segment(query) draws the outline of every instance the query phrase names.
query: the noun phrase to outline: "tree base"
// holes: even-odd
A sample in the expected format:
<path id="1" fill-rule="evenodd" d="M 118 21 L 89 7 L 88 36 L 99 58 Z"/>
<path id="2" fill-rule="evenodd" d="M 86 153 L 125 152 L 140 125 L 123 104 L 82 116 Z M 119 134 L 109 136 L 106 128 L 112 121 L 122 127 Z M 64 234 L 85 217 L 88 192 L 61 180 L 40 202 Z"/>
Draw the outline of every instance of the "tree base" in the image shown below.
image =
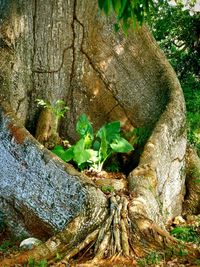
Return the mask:
<path id="1" fill-rule="evenodd" d="M 150 220 L 141 216 L 131 214 L 131 210 L 129 209 L 130 201 L 126 195 L 112 195 L 109 199 L 109 213 L 102 226 L 96 229 L 85 237 L 85 239 L 77 243 L 77 240 L 69 245 L 69 238 L 75 240 L 74 236 L 77 234 L 77 226 L 79 221 L 79 217 L 73 220 L 64 231 L 51 238 L 45 243 L 29 251 L 23 252 L 17 256 L 11 259 L 4 259 L 0 264 L 0 266 L 9 267 L 28 262 L 31 258 L 37 260 L 46 259 L 48 263 L 48 266 L 77 266 L 81 267 L 92 266 L 111 266 L 115 263 L 119 266 L 132 266 L 135 264 L 138 257 L 143 257 L 152 251 L 160 251 L 173 250 L 173 252 L 179 249 L 178 243 L 167 231 L 162 229 Z M 198 249 L 190 246 L 190 257 L 196 258 L 199 253 Z"/>

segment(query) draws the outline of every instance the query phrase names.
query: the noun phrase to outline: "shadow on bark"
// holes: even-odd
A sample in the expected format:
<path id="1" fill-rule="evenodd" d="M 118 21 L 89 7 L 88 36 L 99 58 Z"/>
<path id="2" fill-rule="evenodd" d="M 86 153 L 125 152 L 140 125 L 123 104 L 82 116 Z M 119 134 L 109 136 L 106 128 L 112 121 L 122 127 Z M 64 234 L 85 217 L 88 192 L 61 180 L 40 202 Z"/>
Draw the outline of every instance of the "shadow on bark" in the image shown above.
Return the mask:
<path id="1" fill-rule="evenodd" d="M 89 253 L 89 259 L 88 264 L 92 265 L 97 264 L 101 259 L 108 258 L 112 261 L 116 261 L 119 257 L 131 259 L 146 255 L 149 251 L 170 248 L 177 243 L 165 229 L 165 222 L 177 214 L 176 208 L 181 206 L 182 200 L 177 197 L 182 191 L 184 180 L 182 170 L 184 166 L 184 157 L 185 131 L 183 127 L 185 123 L 183 97 L 177 80 L 173 76 L 173 72 L 169 72 L 172 76 L 170 101 L 154 129 L 145 147 L 138 166 L 128 176 L 129 194 L 115 193 L 108 197 L 92 183 L 88 177 L 76 171 L 72 166 L 64 163 L 34 139 L 14 115 L 6 101 L 1 101 L 0 113 L 1 127 L 0 135 L 2 176 L 1 181 L 1 210 L 8 214 L 14 214 L 15 221 L 10 220 L 10 228 L 14 230 L 14 223 L 18 223 L 17 231 L 25 231 L 40 236 L 41 230 L 52 235 L 48 240 L 31 251 L 25 252 L 11 259 L 5 259 L 1 262 L 1 266 L 12 266 L 26 262 L 31 258 L 38 260 L 44 258 L 48 260 L 49 265 L 58 266 L 62 263 L 67 265 L 70 259 L 82 253 Z M 181 186 L 177 186 L 177 191 L 175 195 L 170 192 L 172 199 L 167 199 L 167 188 L 178 179 L 181 180 Z M 58 264 L 55 260 L 56 253 L 60 254 L 62 259 Z M 166 179 L 163 183 L 163 176 L 167 166 L 168 169 Z M 193 250 L 193 255 L 197 255 L 197 251 Z"/>
<path id="2" fill-rule="evenodd" d="M 33 130 L 37 113 L 35 98 L 47 98 L 50 102 L 63 96 L 70 108 L 67 119 L 61 126 L 61 133 L 67 130 L 69 137 L 74 141 L 75 122 L 80 113 L 87 113 L 97 128 L 106 121 L 119 120 L 129 129 L 135 126 L 154 125 L 154 129 L 145 146 L 137 167 L 131 170 L 128 176 L 128 193 L 124 194 L 117 192 L 107 197 L 87 176 L 77 171 L 70 165 L 63 162 L 40 144 L 25 128 L 5 101 L 0 101 L 0 166 L 1 172 L 0 195 L 0 210 L 5 214 L 9 229 L 17 234 L 33 235 L 37 237 L 49 237 L 47 241 L 30 251 L 22 253 L 14 258 L 2 260 L 0 266 L 12 266 L 26 262 L 31 258 L 38 260 L 45 258 L 56 266 L 55 257 L 58 252 L 67 266 L 69 259 L 88 252 L 91 267 L 105 257 L 115 261 L 118 257 L 132 258 L 142 256 L 153 250 L 159 250 L 172 247 L 176 242 L 165 229 L 165 224 L 174 217 L 181 214 L 185 182 L 185 162 L 186 140 L 185 103 L 179 82 L 172 68 L 152 37 L 146 26 L 133 33 L 126 39 L 122 33 L 115 34 L 111 26 L 103 17 L 97 15 L 97 4 L 81 0 L 78 6 L 76 1 L 63 1 L 63 7 L 47 5 L 42 1 L 33 1 L 28 7 L 26 1 L 16 1 L 10 14 L 10 20 L 17 27 L 9 48 L 0 47 L 1 55 L 6 48 L 6 57 L 0 59 L 9 68 L 0 71 L 3 81 L 1 95 L 8 99 L 17 114 L 29 128 Z M 0 29 L 4 40 L 8 40 L 7 31 L 6 25 Z M 8 32 L 12 32 L 12 23 L 8 24 Z M 48 18 L 51 11 L 50 22 L 46 20 L 43 11 Z M 44 41 L 44 32 L 47 28 L 48 32 Z M 48 52 L 51 43 L 52 53 Z"/>

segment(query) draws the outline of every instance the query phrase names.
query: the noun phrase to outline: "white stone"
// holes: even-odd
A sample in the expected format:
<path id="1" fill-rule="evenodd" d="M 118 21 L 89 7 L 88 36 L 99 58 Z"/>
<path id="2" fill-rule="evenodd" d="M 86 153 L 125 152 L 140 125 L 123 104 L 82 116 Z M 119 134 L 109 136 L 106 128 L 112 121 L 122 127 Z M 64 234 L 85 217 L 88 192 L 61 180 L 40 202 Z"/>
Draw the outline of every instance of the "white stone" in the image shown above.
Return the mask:
<path id="1" fill-rule="evenodd" d="M 24 239 L 20 244 L 20 247 L 26 249 L 31 249 L 36 246 L 37 246 L 42 243 L 42 241 L 38 239 L 34 238 L 31 237 L 31 238 Z"/>

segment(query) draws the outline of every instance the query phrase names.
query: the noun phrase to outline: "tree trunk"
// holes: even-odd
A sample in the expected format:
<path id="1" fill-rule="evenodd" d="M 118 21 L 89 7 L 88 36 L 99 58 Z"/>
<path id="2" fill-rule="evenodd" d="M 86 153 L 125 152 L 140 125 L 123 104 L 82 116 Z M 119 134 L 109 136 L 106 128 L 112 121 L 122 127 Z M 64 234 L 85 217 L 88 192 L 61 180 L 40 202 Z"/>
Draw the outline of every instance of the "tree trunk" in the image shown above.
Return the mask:
<path id="1" fill-rule="evenodd" d="M 186 192 L 184 204 L 183 209 L 183 214 L 186 215 L 198 215 L 200 212 L 200 178 L 199 180 L 200 174 L 200 160 L 195 150 L 192 146 L 188 146 L 187 148 L 186 159 Z"/>
<path id="2" fill-rule="evenodd" d="M 155 45 L 149 46 L 149 42 L 154 42 L 148 34 L 145 28 L 137 32 L 130 33 L 129 39 L 120 32 L 116 34 L 113 30 L 113 23 L 98 12 L 97 2 L 75 1 L 56 1 L 58 2 L 32 1 L 28 7 L 26 1 L 8 1 L 1 7 L 5 17 L 1 26 L 1 39 L 4 46 L 0 52 L 6 56 L 1 57 L 2 72 L 3 86 L 1 92 L 9 101 L 19 117 L 25 122 L 29 130 L 34 131 L 38 113 L 35 100 L 41 98 L 52 102 L 58 99 L 64 99 L 70 108 L 66 118 L 62 123 L 62 134 L 75 140 L 75 123 L 80 114 L 84 112 L 89 115 L 96 129 L 107 121 L 120 119 L 126 129 L 136 126 L 145 126 L 154 124 L 164 108 L 168 98 L 168 86 L 165 81 L 163 68 L 157 62 L 160 56 Z"/>
<path id="3" fill-rule="evenodd" d="M 2 263 L 9 266 L 26 261 L 31 255 L 38 259 L 44 257 L 50 260 L 57 251 L 64 251 L 65 261 L 96 240 L 95 259 L 120 254 L 125 256 L 142 255 L 152 249 L 161 247 L 173 241 L 164 228 L 166 222 L 181 213 L 184 194 L 186 137 L 185 116 L 185 103 L 180 85 L 174 72 L 148 30 L 146 26 L 131 32 L 127 39 L 122 32 L 114 33 L 112 24 L 113 18 L 108 19 L 99 13 L 96 1 L 78 0 L 41 1 L 33 0 L 27 5 L 27 1 L 0 1 L 1 28 L 0 59 L 2 68 L 0 69 L 1 101 L 0 117 L 1 121 L 0 142 L 1 163 L 0 210 L 4 212 L 10 227 L 19 233 L 28 233 L 39 237 L 51 235 L 61 230 L 44 245 L 14 260 L 6 260 Z M 34 134 L 39 112 L 35 101 L 39 98 L 53 102 L 59 99 L 64 99 L 70 109 L 66 117 L 60 124 L 60 135 L 72 141 L 77 139 L 75 132 L 75 123 L 80 114 L 87 113 L 96 129 L 107 121 L 120 120 L 125 130 L 130 130 L 134 127 L 154 127 L 151 136 L 146 144 L 138 166 L 130 172 L 128 177 L 129 195 L 119 196 L 118 191 L 109 200 L 98 187 L 92 183 L 89 178 L 76 171 L 69 164 L 65 164 L 38 143 L 24 127 Z M 17 117 L 10 110 L 9 106 L 4 100 L 10 103 Z M 107 244 L 113 242 L 110 251 L 106 251 Z M 112 224 L 114 231 L 109 230 Z M 21 118 L 22 124 L 16 118 Z M 77 249 L 73 250 L 75 244 Z"/>

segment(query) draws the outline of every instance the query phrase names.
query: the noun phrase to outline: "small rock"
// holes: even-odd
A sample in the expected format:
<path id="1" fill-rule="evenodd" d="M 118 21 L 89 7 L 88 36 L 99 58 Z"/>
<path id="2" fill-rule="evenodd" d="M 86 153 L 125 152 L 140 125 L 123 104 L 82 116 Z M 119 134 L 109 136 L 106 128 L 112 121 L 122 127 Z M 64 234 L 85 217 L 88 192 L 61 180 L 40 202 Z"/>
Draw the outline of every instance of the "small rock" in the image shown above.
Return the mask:
<path id="1" fill-rule="evenodd" d="M 38 239 L 34 238 L 30 237 L 32 238 L 28 238 L 24 240 L 20 243 L 20 248 L 27 249 L 31 249 L 36 246 L 37 246 L 42 243 L 42 241 Z"/>

